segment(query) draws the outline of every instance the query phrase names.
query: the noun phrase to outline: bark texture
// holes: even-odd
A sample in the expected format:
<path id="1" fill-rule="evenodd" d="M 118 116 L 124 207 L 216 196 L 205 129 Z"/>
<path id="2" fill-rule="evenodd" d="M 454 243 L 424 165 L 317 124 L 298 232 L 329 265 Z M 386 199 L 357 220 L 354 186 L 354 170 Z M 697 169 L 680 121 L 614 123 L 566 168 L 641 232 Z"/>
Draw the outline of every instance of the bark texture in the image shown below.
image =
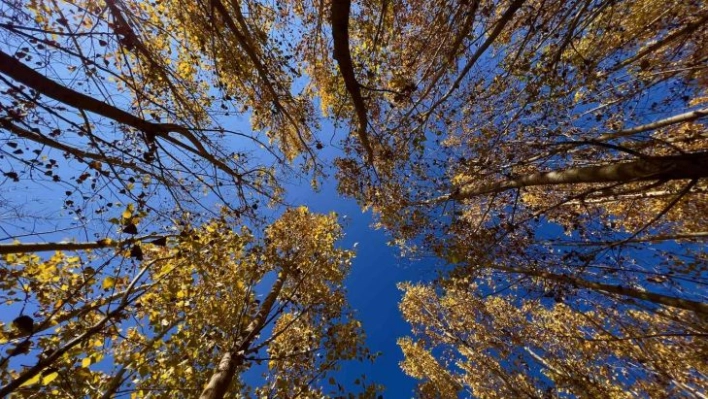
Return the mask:
<path id="1" fill-rule="evenodd" d="M 627 162 L 618 162 L 604 165 L 569 169 L 531 174 L 497 182 L 476 184 L 472 183 L 462 186 L 454 193 L 450 195 L 450 199 L 468 199 L 480 195 L 501 192 L 511 189 L 534 186 L 591 183 L 627 183 L 636 181 L 698 179 L 708 177 L 708 151 L 683 155 L 659 157 L 649 157 Z"/>

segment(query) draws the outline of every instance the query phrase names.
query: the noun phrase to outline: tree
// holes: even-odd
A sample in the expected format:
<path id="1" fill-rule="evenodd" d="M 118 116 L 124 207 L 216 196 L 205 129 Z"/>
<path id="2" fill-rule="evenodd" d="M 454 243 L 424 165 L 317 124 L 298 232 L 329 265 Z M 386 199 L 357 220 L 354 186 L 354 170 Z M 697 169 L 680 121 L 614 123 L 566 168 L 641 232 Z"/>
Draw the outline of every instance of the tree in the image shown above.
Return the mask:
<path id="1" fill-rule="evenodd" d="M 575 397 L 580 398 L 611 397 L 615 398 L 656 397 L 703 397 L 705 393 L 705 333 L 677 331 L 669 319 L 689 317 L 705 331 L 705 320 L 686 311 L 663 307 L 658 313 L 641 310 L 626 311 L 607 307 L 586 306 L 590 310 L 579 310 L 551 300 L 517 300 L 516 294 L 481 297 L 467 284 L 450 285 L 442 291 L 428 285 L 401 284 L 404 296 L 400 306 L 404 316 L 412 325 L 416 340 L 405 338 L 398 341 L 406 357 L 401 366 L 406 373 L 422 380 L 420 391 L 428 394 L 421 397 L 456 398 L 461 391 L 478 398 L 528 397 L 533 398 Z"/>
<path id="2" fill-rule="evenodd" d="M 349 36 L 334 33 L 331 48 L 323 38 L 305 43 L 311 76 L 322 90 L 323 106 L 355 131 L 348 154 L 337 161 L 339 191 L 376 212 L 380 226 L 386 228 L 404 251 L 416 256 L 433 253 L 450 265 L 436 282 L 441 288 L 450 280 L 466 278 L 483 294 L 514 289 L 518 299 L 508 299 L 512 305 L 551 297 L 571 309 L 557 316 L 570 319 L 590 307 L 614 309 L 614 328 L 635 323 L 635 311 L 657 315 L 646 319 L 701 340 L 706 328 L 694 320 L 705 315 L 706 257 L 699 248 L 706 236 L 705 211 L 706 161 L 706 95 L 705 62 L 708 15 L 704 2 L 610 1 L 509 1 L 434 2 L 400 1 L 366 2 L 350 10 Z M 327 35 L 321 28 L 323 18 L 305 17 L 308 39 Z M 410 371 L 415 375 L 440 375 L 433 366 L 428 372 Z M 347 2 L 332 2 L 332 13 Z M 349 40 L 349 58 L 340 48 Z M 415 353 L 416 347 L 410 342 L 404 346 Z M 333 54 L 340 70 L 331 67 Z M 360 137 L 365 123 L 367 137 Z M 440 366 L 454 369 L 453 362 Z"/>
<path id="3" fill-rule="evenodd" d="M 15 1 L 2 1 L 0 60 L 0 122 L 3 184 L 14 190 L 33 191 L 49 186 L 66 195 L 58 208 L 77 218 L 62 224 L 44 223 L 46 230 L 67 229 L 80 226 L 99 236 L 106 236 L 107 222 L 115 215 L 117 203 L 136 205 L 136 211 L 149 213 L 155 224 L 170 224 L 172 216 L 218 216 L 219 211 L 203 204 L 215 201 L 233 210 L 237 223 L 239 216 L 258 217 L 257 206 L 282 202 L 281 180 L 296 162 L 319 178 L 321 166 L 313 151 L 316 142 L 310 130 L 316 125 L 309 97 L 293 93 L 294 74 L 287 48 L 276 44 L 280 33 L 272 26 L 274 9 L 250 2 L 234 8 L 232 3 L 175 1 L 154 3 L 127 0 L 58 2 L 49 0 L 32 2 L 25 7 Z M 8 237 L 41 232 L 39 217 L 27 217 L 30 226 L 21 223 L 17 231 L 5 231 Z M 12 195 L 2 199 L 3 208 L 25 216 L 34 213 L 24 204 L 15 204 Z M 236 120 L 250 121 L 254 133 L 243 133 L 229 126 Z"/>
<path id="4" fill-rule="evenodd" d="M 283 192 L 279 181 L 295 163 L 318 178 L 322 168 L 312 149 L 323 147 L 311 134 L 316 122 L 309 89 L 295 94 L 299 72 L 295 70 L 286 30 L 279 30 L 277 7 L 254 2 L 145 2 L 126 0 L 56 2 L 50 0 L 27 3 L 2 1 L 0 28 L 0 120 L 3 184 L 20 190 L 51 186 L 66 195 L 59 208 L 68 218 L 49 217 L 46 222 L 10 195 L 0 203 L 23 217 L 4 231 L 8 239 L 39 237 L 41 242 L 16 242 L 2 245 L 4 304 L 19 314 L 3 331 L 4 356 L 1 395 L 79 397 L 83 396 L 146 395 L 221 397 L 241 391 L 266 396 L 322 396 L 326 385 L 321 381 L 344 360 L 367 357 L 360 324 L 351 318 L 342 286 L 351 253 L 334 249 L 333 242 L 341 233 L 333 216 L 315 217 L 298 207 L 268 228 L 261 243 L 247 229 L 238 234 L 230 230 L 245 217 L 258 228 L 265 219 L 257 212 L 260 203 L 280 204 Z M 247 388 L 240 376 L 249 366 L 268 361 L 266 385 Z M 253 135 L 228 128 L 230 115 L 250 119 Z M 82 229 L 83 241 L 73 234 L 70 241 L 50 239 L 73 229 Z M 101 361 L 115 364 L 113 371 L 90 367 Z M 379 388 L 371 384 L 361 394 L 369 397 Z M 257 297 L 267 284 L 272 285 L 262 302 Z M 48 230 L 37 229 L 37 222 L 49 223 Z M 329 388 L 343 393 L 334 379 Z M 51 258 L 38 255 L 47 251 L 57 251 Z M 183 359 L 184 352 L 196 352 L 193 358 Z"/>
<path id="5" fill-rule="evenodd" d="M 613 310 L 611 331 L 637 323 L 636 314 L 646 314 L 647 325 L 665 326 L 698 341 L 706 327 L 694 320 L 707 314 L 703 293 L 708 260 L 699 245 L 706 239 L 705 211 L 707 148 L 705 120 L 708 84 L 705 75 L 708 11 L 702 1 L 522 0 L 422 1 L 418 0 L 237 2 L 168 0 L 150 3 L 128 0 L 57 2 L 47 0 L 21 7 L 13 1 L 2 2 L 0 61 L 0 121 L 4 184 L 49 184 L 66 189 L 62 206 L 73 219 L 47 226 L 52 233 L 83 227 L 84 242 L 4 244 L 0 251 L 33 265 L 46 261 L 23 254 L 31 250 L 93 250 L 112 246 L 139 261 L 149 241 L 193 236 L 192 227 L 220 217 L 233 227 L 245 216 L 256 217 L 261 202 L 280 203 L 282 171 L 297 163 L 318 176 L 321 169 L 313 150 L 323 146 L 312 134 L 318 126 L 314 103 L 338 126 L 348 129 L 343 156 L 336 161 L 339 191 L 372 210 L 397 244 L 414 255 L 433 253 L 450 265 L 434 283 L 439 290 L 462 281 L 482 296 L 513 292 L 507 301 L 521 312 L 524 301 L 544 304 L 529 311 L 530 317 L 544 315 L 550 297 L 570 326 L 581 312 Z M 442 363 L 420 343 L 405 341 L 404 348 L 424 365 L 405 364 L 410 374 L 432 378 L 423 393 L 449 392 L 469 384 L 455 378 L 452 364 Z M 252 346 L 251 334 L 234 334 L 229 347 L 219 346 L 222 365 L 214 374 L 205 397 L 220 396 L 245 360 L 238 349 Z M 38 215 L 7 197 L 0 204 L 22 220 L 38 221 Z M 225 116 L 249 117 L 254 133 L 246 135 L 228 129 Z M 11 228 L 6 238 L 45 236 L 33 223 Z M 118 308 L 130 306 L 144 294 L 131 290 L 111 299 Z M 284 269 L 268 298 L 276 298 L 292 276 Z M 103 330 L 119 312 L 93 320 Z M 106 285 L 127 282 L 120 267 Z M 20 314 L 16 329 L 29 331 L 29 321 Z M 294 318 L 291 326 L 305 332 L 312 327 Z M 251 325 L 256 330 L 264 319 L 255 310 Z M 230 142 L 235 136 L 247 139 L 243 147 Z M 54 260 L 55 264 L 76 263 L 72 257 Z M 248 155 L 262 145 L 261 160 Z M 553 355 L 530 347 L 540 358 Z M 531 380 L 523 391 L 536 392 Z M 153 328 L 151 336 L 170 333 Z M 26 350 L 17 344 L 10 353 Z M 113 262 L 95 264 L 102 270 Z M 133 268 L 127 276 L 143 275 Z"/>
<path id="6" fill-rule="evenodd" d="M 143 262 L 128 261 L 131 250 L 119 248 L 114 261 L 104 267 L 91 267 L 108 258 L 96 252 L 72 257 L 59 252 L 44 260 L 35 255 L 6 255 L 2 267 L 4 293 L 15 291 L 23 308 L 12 327 L 3 325 L 3 344 L 8 354 L 2 361 L 2 396 L 12 393 L 18 397 L 110 397 L 131 393 L 132 397 L 197 397 L 210 398 L 237 397 L 239 393 L 261 397 L 319 397 L 338 392 L 336 379 L 328 379 L 344 360 L 372 358 L 364 346 L 364 334 L 347 304 L 342 283 L 348 271 L 353 253 L 334 247 L 342 233 L 334 215 L 314 215 L 305 208 L 293 208 L 268 227 L 259 239 L 245 227 L 236 232 L 218 218 L 184 235 L 168 239 L 167 245 L 143 244 Z M 264 384 L 256 387 L 240 377 L 250 368 L 264 372 Z M 361 397 L 373 397 L 377 386 L 367 386 Z M 19 319 L 31 317 L 30 327 L 24 329 Z M 22 358 L 21 364 L 34 364 L 24 368 L 13 358 Z M 256 367 L 265 361 L 268 367 Z"/>
<path id="7" fill-rule="evenodd" d="M 378 21 L 382 29 L 364 28 L 352 47 L 379 46 L 362 55 L 361 65 L 374 65 L 386 71 L 406 72 L 411 97 L 404 101 L 400 92 L 395 107 L 382 83 L 364 81 L 359 86 L 377 88 L 370 93 L 368 118 L 372 134 L 387 132 L 371 139 L 382 154 L 374 168 L 363 168 L 354 157 L 339 160 L 339 190 L 380 212 L 382 224 L 402 240 L 425 236 L 426 231 L 441 232 L 462 216 L 476 225 L 496 225 L 499 213 L 513 213 L 515 226 L 525 224 L 526 219 L 541 215 L 569 229 L 601 214 L 614 215 L 618 204 L 641 201 L 654 210 L 632 225 L 642 234 L 642 224 L 659 226 L 652 218 L 674 221 L 671 213 L 697 212 L 695 205 L 703 194 L 705 154 L 704 126 L 698 122 L 707 115 L 701 106 L 707 86 L 699 73 L 706 19 L 704 11 L 691 2 L 676 2 L 681 13 L 665 12 L 664 3 L 648 1 L 634 2 L 531 2 L 438 4 L 434 2 L 372 4 L 358 11 L 351 24 Z M 433 39 L 433 32 L 450 32 L 452 40 L 440 40 L 440 48 L 427 46 Z M 424 17 L 412 18 L 407 11 L 420 5 Z M 433 216 L 442 212 L 447 216 L 437 226 Z M 392 74 L 364 74 L 382 80 Z M 678 233 L 697 234 L 697 228 Z M 468 75 L 474 67 L 479 70 L 474 77 Z M 678 88 L 664 91 L 667 84 Z M 630 106 L 638 101 L 647 106 Z M 494 48 L 496 56 L 486 54 Z"/>

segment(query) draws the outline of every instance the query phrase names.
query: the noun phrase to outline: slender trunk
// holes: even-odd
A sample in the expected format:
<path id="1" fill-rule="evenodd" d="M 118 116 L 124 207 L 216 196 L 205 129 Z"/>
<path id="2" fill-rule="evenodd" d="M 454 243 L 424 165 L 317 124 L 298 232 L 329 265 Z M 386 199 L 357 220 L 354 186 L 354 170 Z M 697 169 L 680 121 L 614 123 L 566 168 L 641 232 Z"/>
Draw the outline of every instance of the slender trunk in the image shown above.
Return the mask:
<path id="1" fill-rule="evenodd" d="M 107 386 L 104 392 L 99 399 L 111 399 L 115 396 L 118 389 L 123 384 L 125 375 L 128 371 L 127 366 L 122 366 L 116 374 L 112 377 Z"/>
<path id="2" fill-rule="evenodd" d="M 285 272 L 281 272 L 278 276 L 272 287 L 270 292 L 262 304 L 258 312 L 254 318 L 240 335 L 232 349 L 225 352 L 222 356 L 217 368 L 198 399 L 222 399 L 226 393 L 232 381 L 238 367 L 244 364 L 245 354 L 248 350 L 253 342 L 256 336 L 265 326 L 267 318 L 281 291 L 286 278 Z"/>
<path id="3" fill-rule="evenodd" d="M 672 197 L 676 197 L 676 191 L 668 190 L 645 191 L 647 190 L 638 191 L 632 190 L 632 193 L 624 193 L 601 195 L 597 195 L 567 202 L 563 205 L 574 206 L 589 204 L 601 204 L 631 200 L 654 199 Z M 699 187 L 693 187 L 687 194 L 708 194 L 708 189 Z"/>
<path id="4" fill-rule="evenodd" d="M 116 32 L 120 30 L 126 40 L 132 44 L 150 65 L 153 70 L 161 76 L 162 81 L 168 85 L 176 99 L 187 109 L 189 109 L 188 100 L 184 98 L 176 87 L 168 72 L 163 66 L 156 62 L 153 56 L 134 31 L 118 5 L 119 1 L 113 0 L 107 0 L 105 3 L 114 18 L 116 26 L 114 29 Z"/>
<path id="5" fill-rule="evenodd" d="M 86 110 L 140 130 L 144 132 L 163 133 L 174 131 L 182 132 L 184 129 L 176 125 L 152 123 L 106 103 L 57 83 L 29 67 L 7 53 L 0 51 L 0 73 L 4 74 L 13 79 L 46 96 L 75 108 Z"/>
<path id="6" fill-rule="evenodd" d="M 368 125 L 368 119 L 366 106 L 354 71 L 352 58 L 349 46 L 349 18 L 350 14 L 351 0 L 331 0 L 331 24 L 333 43 L 333 55 L 338 64 L 345 86 L 351 97 L 354 108 L 356 112 L 359 123 L 357 134 L 367 154 L 368 162 L 373 163 L 374 159 L 373 151 L 366 132 Z"/>
<path id="7" fill-rule="evenodd" d="M 431 115 L 436 108 L 450 97 L 461 85 L 464 79 L 478 61 L 484 54 L 489 47 L 493 45 L 506 26 L 512 21 L 513 17 L 526 0 L 514 0 L 496 22 L 493 30 L 489 34 L 481 45 L 476 49 L 458 75 L 456 79 L 445 94 L 429 107 L 426 114 Z"/>
<path id="8" fill-rule="evenodd" d="M 524 346 L 524 350 L 527 352 L 537 361 L 543 366 L 548 369 L 554 373 L 558 375 L 565 376 L 569 376 L 565 372 L 557 368 L 551 364 L 544 358 L 539 355 L 528 346 Z"/>
<path id="9" fill-rule="evenodd" d="M 695 397 L 701 399 L 708 399 L 708 396 L 707 396 L 701 392 L 694 388 L 682 382 L 672 379 L 672 382 L 684 392 L 694 396 Z"/>
<path id="10" fill-rule="evenodd" d="M 568 241 L 564 240 L 550 241 L 555 245 L 564 246 L 587 247 L 608 246 L 612 247 L 622 244 L 628 244 L 650 242 L 677 241 L 679 240 L 696 241 L 708 238 L 708 232 L 704 231 L 699 232 L 692 232 L 651 236 L 643 238 L 635 238 L 627 240 L 609 241 Z"/>
<path id="11" fill-rule="evenodd" d="M 490 268 L 502 271 L 527 275 L 557 282 L 568 284 L 587 289 L 634 298 L 670 307 L 683 309 L 692 311 L 699 314 L 708 315 L 708 304 L 690 300 L 649 292 L 641 291 L 619 285 L 613 285 L 594 282 L 571 276 L 558 274 L 542 271 L 516 268 L 498 265 L 492 265 Z"/>
<path id="12" fill-rule="evenodd" d="M 272 97 L 271 101 L 280 109 L 284 110 L 278 99 L 279 97 L 278 93 L 270 80 L 268 71 L 261 61 L 256 50 L 251 44 L 251 42 L 247 36 L 248 32 L 243 32 L 239 29 L 225 5 L 219 0 L 212 0 L 211 5 L 222 17 L 226 26 L 232 34 L 236 37 L 237 41 L 255 67 L 256 71 L 266 87 L 267 90 Z M 233 8 L 234 13 L 239 13 L 239 6 L 237 5 Z"/>
<path id="13" fill-rule="evenodd" d="M 682 29 L 673 32 L 662 39 L 655 42 L 643 49 L 632 57 L 626 59 L 603 74 L 606 76 L 621 69 L 662 48 L 666 46 L 672 42 L 681 38 L 692 34 L 700 28 L 704 24 L 708 23 L 708 13 L 697 20 L 691 23 L 686 24 Z"/>
<path id="14" fill-rule="evenodd" d="M 525 345 L 524 350 L 531 355 L 531 357 L 541 364 L 541 365 L 568 382 L 561 381 L 559 382 L 552 378 L 557 386 L 561 386 L 572 391 L 580 391 L 578 392 L 573 392 L 577 395 L 580 392 L 580 398 L 596 398 L 601 393 L 596 386 L 603 385 L 590 376 L 587 380 L 583 380 L 579 375 L 567 372 L 557 368 L 544 358 L 529 347 Z M 637 392 L 631 391 L 636 396 Z"/>
<path id="15" fill-rule="evenodd" d="M 646 124 L 612 132 L 601 134 L 590 142 L 596 144 L 603 143 L 620 138 L 628 137 L 633 135 L 658 129 L 680 123 L 694 121 L 708 116 L 708 108 L 704 108 L 673 116 Z M 575 149 L 570 149 L 569 145 L 578 143 L 568 143 L 568 145 L 557 145 L 555 149 L 551 151 L 531 157 L 523 162 L 525 164 L 530 164 L 541 159 L 550 157 L 559 153 L 572 154 L 578 151 Z M 667 140 L 673 142 L 676 140 Z"/>
<path id="16" fill-rule="evenodd" d="M 276 108 L 281 112 L 296 131 L 301 144 L 303 148 L 307 148 L 307 143 L 303 137 L 303 133 L 300 125 L 289 110 L 280 99 L 282 96 L 277 90 L 280 85 L 276 80 L 275 84 L 271 81 L 269 69 L 261 60 L 258 53 L 258 49 L 253 45 L 252 35 L 248 30 L 240 10 L 240 5 L 236 2 L 232 2 L 233 6 L 232 10 L 242 28 L 243 29 L 239 29 L 225 5 L 219 0 L 211 0 L 211 6 L 221 15 L 226 26 L 236 38 L 239 44 L 253 64 L 259 77 L 272 98 L 270 99 Z"/>
<path id="17" fill-rule="evenodd" d="M 493 183 L 469 184 L 459 187 L 457 191 L 448 196 L 447 199 L 469 199 L 479 195 L 502 192 L 510 189 L 546 185 L 562 185 L 588 183 L 626 183 L 639 181 L 697 179 L 708 177 L 708 152 L 695 153 L 675 156 L 653 157 L 625 162 L 617 162 L 604 165 L 568 169 L 548 172 L 536 173 Z"/>

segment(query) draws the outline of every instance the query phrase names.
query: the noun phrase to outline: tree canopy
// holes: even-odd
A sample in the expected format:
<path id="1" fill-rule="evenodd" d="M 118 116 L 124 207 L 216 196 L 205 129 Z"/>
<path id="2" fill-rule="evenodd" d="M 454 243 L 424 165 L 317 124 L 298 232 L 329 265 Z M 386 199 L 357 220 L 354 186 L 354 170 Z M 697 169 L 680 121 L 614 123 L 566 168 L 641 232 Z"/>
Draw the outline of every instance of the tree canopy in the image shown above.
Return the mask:
<path id="1" fill-rule="evenodd" d="M 334 215 L 316 215 L 289 202 L 285 188 L 291 181 L 335 179 L 340 194 L 373 211 L 376 226 L 385 230 L 405 257 L 437 257 L 437 278 L 401 283 L 403 317 L 412 325 L 411 337 L 401 337 L 402 371 L 419 380 L 418 397 L 705 397 L 707 317 L 705 254 L 708 168 L 708 4 L 702 0 L 463 0 L 459 1 L 379 0 L 263 1 L 7 0 L 0 1 L 0 193 L 2 306 L 14 315 L 2 322 L 1 395 L 111 398 L 115 396 L 270 397 L 376 396 L 381 387 L 371 384 L 349 393 L 332 373 L 342 361 L 373 359 L 342 287 L 353 255 L 334 246 L 343 233 Z M 263 372 L 265 385 L 253 386 L 243 375 L 249 368 Z M 318 154 L 335 136 L 342 148 Z M 322 131 L 331 124 L 340 134 Z"/>
<path id="2" fill-rule="evenodd" d="M 238 233 L 222 219 L 213 220 L 185 235 L 119 250 L 114 256 L 104 255 L 105 249 L 74 257 L 58 251 L 44 260 L 36 255 L 5 255 L 2 265 L 4 293 L 11 294 L 5 300 L 6 305 L 13 301 L 23 304 L 21 314 L 3 332 L 2 396 L 12 392 L 17 397 L 194 397 L 209 398 L 238 397 L 239 393 L 261 397 L 316 397 L 341 391 L 337 386 L 314 386 L 313 381 L 327 381 L 328 374 L 339 367 L 341 361 L 374 357 L 364 347 L 364 333 L 347 304 L 343 283 L 349 269 L 352 252 L 334 247 L 342 233 L 334 215 L 316 215 L 303 208 L 293 208 L 265 229 L 265 237 L 258 239 L 244 226 Z M 264 386 L 249 386 L 240 376 L 253 367 L 264 373 Z M 18 358 L 36 363 L 31 367 L 19 370 L 5 368 Z M 361 393 L 370 398 L 378 388 L 372 385 Z"/>

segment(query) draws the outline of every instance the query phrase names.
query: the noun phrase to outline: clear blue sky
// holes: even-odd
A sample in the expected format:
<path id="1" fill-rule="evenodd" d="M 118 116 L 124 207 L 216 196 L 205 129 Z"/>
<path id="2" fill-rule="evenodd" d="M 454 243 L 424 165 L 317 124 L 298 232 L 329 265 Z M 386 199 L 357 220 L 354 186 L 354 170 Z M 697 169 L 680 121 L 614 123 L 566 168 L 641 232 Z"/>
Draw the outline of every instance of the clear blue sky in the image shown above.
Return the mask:
<path id="1" fill-rule="evenodd" d="M 414 262 L 398 257 L 398 248 L 386 245 L 387 239 L 385 232 L 371 228 L 373 220 L 370 212 L 363 213 L 354 200 L 343 198 L 336 193 L 336 183 L 333 178 L 328 178 L 317 193 L 312 191 L 306 182 L 298 186 L 288 185 L 288 200 L 293 203 L 306 205 L 314 212 L 326 213 L 334 211 L 339 215 L 346 235 L 340 245 L 345 248 L 352 248 L 357 242 L 356 255 L 347 285 L 351 305 L 356 311 L 357 318 L 361 321 L 367 334 L 367 343 L 372 352 L 381 352 L 381 356 L 372 364 L 347 363 L 343 365 L 344 382 L 349 382 L 363 374 L 367 374 L 367 381 L 385 384 L 384 398 L 412 398 L 415 380 L 404 375 L 399 366 L 399 362 L 403 359 L 402 353 L 396 344 L 397 339 L 410 333 L 409 325 L 403 321 L 397 306 L 402 294 L 395 285 L 399 282 L 410 280 L 414 281 L 431 277 L 432 266 L 421 262 Z"/>

